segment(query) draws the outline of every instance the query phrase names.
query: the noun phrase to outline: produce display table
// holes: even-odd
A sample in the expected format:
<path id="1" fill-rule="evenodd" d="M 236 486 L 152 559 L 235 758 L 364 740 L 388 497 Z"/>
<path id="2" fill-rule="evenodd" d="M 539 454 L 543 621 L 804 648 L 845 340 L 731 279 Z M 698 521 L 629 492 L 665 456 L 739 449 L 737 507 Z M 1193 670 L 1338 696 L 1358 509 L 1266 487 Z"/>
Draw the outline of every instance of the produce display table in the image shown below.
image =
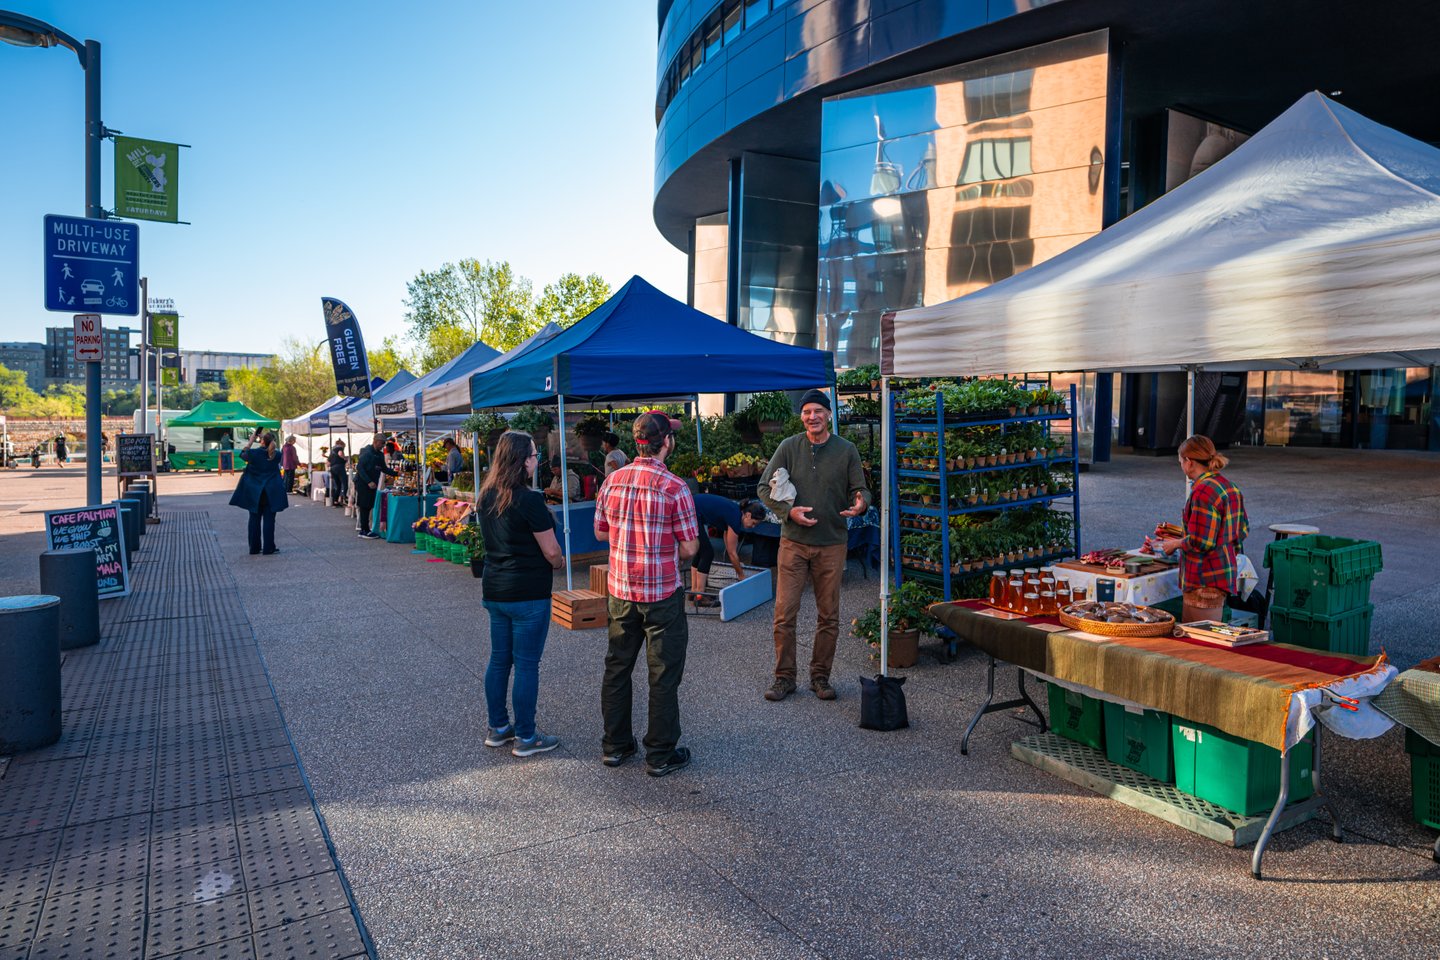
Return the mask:
<path id="1" fill-rule="evenodd" d="M 1440 749 L 1440 661 L 1432 661 L 1417 668 L 1404 671 L 1373 701 L 1376 708 L 1430 744 Z M 1436 839 L 1433 855 L 1436 860 L 1440 860 L 1440 837 Z M 1425 806 L 1421 800 L 1416 799 L 1416 807 Z M 1415 758 L 1412 763 L 1430 762 Z M 1416 819 L 1423 819 L 1422 814 L 1417 811 Z M 1430 809 L 1434 809 L 1433 800 Z"/>
<path id="2" fill-rule="evenodd" d="M 1028 706 L 1040 713 L 1021 686 L 1021 701 L 993 705 L 994 663 L 1000 660 L 1103 700 L 1152 709 L 1217 728 L 1224 733 L 1273 747 L 1282 753 L 1279 797 L 1254 852 L 1251 871 L 1259 878 L 1262 854 L 1289 798 L 1289 768 L 1283 754 L 1308 734 L 1318 718 L 1333 730 L 1350 737 L 1373 737 L 1391 725 L 1369 702 L 1396 674 L 1385 658 L 1322 652 L 1281 644 L 1265 644 L 1229 649 L 1182 638 L 1104 638 L 1067 629 L 1052 618 L 999 619 L 982 612 L 989 609 L 981 600 L 932 605 L 931 616 L 990 656 L 987 697 L 966 731 L 961 753 L 967 749 L 969 735 L 985 713 L 1013 706 Z M 1338 820 L 1321 793 L 1319 738 L 1314 749 L 1315 797 L 1306 804 L 1326 804 L 1339 832 Z M 1346 709 L 1332 709 L 1338 697 Z"/>
<path id="3" fill-rule="evenodd" d="M 384 515 L 386 519 L 385 540 L 392 543 L 414 543 L 413 524 L 421 517 L 420 497 L 395 495 L 387 492 L 385 496 Z M 434 494 L 425 496 L 426 515 L 432 515 L 439 496 Z"/>
<path id="4" fill-rule="evenodd" d="M 603 552 L 608 553 L 609 544 L 597 540 L 594 534 L 594 521 L 595 503 L 591 501 L 571 501 L 569 513 L 570 525 L 570 550 L 572 555 L 580 555 Z M 565 551 L 564 521 L 562 504 L 549 504 L 549 508 L 555 521 L 555 533 L 561 549 Z"/>

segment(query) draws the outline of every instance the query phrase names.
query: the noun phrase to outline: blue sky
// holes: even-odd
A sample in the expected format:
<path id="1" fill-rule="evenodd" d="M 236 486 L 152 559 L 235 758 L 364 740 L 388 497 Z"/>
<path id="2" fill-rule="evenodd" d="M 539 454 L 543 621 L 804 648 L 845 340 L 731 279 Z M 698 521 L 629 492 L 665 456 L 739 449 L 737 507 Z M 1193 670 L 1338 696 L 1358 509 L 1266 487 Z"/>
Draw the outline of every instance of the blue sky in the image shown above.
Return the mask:
<path id="1" fill-rule="evenodd" d="M 342 298 L 357 312 L 368 344 L 402 332 L 406 282 L 420 270 L 465 257 L 508 261 L 539 288 L 564 272 L 601 273 L 616 288 L 637 272 L 671 295 L 684 298 L 686 258 L 658 236 L 652 218 L 656 9 L 652 0 L 479 0 L 421 4 L 355 2 L 51 2 L 0 0 L 2 8 L 49 22 L 73 36 L 103 43 L 103 121 L 126 134 L 192 144 L 181 156 L 180 216 L 194 225 L 141 223 L 141 267 L 152 297 L 170 297 L 184 316 L 181 347 L 266 352 L 287 336 L 322 339 L 321 295 Z M 83 215 L 83 72 L 68 49 L 27 49 L 0 44 L 0 333 L 0 340 L 42 340 L 46 325 L 69 325 L 70 315 L 43 310 L 41 227 L 45 213 Z M 103 148 L 103 203 L 113 208 L 113 146 Z"/>

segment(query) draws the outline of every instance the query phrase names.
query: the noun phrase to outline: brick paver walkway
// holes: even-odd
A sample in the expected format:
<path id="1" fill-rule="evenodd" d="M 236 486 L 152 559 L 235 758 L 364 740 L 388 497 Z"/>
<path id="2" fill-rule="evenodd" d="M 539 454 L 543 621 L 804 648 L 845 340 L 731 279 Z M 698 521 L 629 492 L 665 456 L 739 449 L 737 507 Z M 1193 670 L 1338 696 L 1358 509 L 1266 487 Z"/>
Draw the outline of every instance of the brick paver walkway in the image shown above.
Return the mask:
<path id="1" fill-rule="evenodd" d="M 102 643 L 65 654 L 63 666 L 63 736 L 57 745 L 14 758 L 0 776 L 0 958 L 258 958 L 366 956 L 367 941 L 290 741 L 233 576 L 220 555 L 208 513 L 174 509 L 141 541 L 130 596 L 102 604 Z"/>

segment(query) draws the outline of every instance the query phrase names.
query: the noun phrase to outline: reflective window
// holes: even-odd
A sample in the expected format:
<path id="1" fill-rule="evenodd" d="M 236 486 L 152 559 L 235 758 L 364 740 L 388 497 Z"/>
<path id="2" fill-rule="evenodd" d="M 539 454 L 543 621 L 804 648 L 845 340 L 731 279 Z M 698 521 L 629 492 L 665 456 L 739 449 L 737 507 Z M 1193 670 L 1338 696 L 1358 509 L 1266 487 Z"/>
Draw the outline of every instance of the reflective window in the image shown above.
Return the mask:
<path id="1" fill-rule="evenodd" d="M 1032 172 L 1030 161 L 1031 139 L 1026 138 L 1014 140 L 980 140 L 967 145 L 958 182 L 964 184 L 1006 179 L 1027 175 Z"/>
<path id="2" fill-rule="evenodd" d="M 690 46 L 690 71 L 692 75 L 698 72 L 704 61 L 704 47 L 701 37 L 697 34 L 692 40 Z"/>
<path id="3" fill-rule="evenodd" d="M 852 367 L 877 361 L 881 317 L 886 311 L 944 302 L 1020 272 L 1099 231 L 1103 199 L 1089 182 L 1096 156 L 1103 165 L 1108 58 L 1106 33 L 1100 31 L 828 99 L 823 105 L 818 228 L 817 346 L 834 351 L 838 367 Z"/>
<path id="4" fill-rule="evenodd" d="M 770 12 L 770 0 L 746 0 L 745 7 L 745 25 L 747 29 L 751 27 Z"/>
<path id="5" fill-rule="evenodd" d="M 742 0 L 727 0 L 723 14 L 723 42 L 728 44 L 734 41 L 740 34 L 743 27 L 743 11 Z"/>
<path id="6" fill-rule="evenodd" d="M 705 59 L 711 60 L 718 56 L 722 43 L 722 24 L 719 14 L 714 14 L 706 25 L 704 32 Z"/>

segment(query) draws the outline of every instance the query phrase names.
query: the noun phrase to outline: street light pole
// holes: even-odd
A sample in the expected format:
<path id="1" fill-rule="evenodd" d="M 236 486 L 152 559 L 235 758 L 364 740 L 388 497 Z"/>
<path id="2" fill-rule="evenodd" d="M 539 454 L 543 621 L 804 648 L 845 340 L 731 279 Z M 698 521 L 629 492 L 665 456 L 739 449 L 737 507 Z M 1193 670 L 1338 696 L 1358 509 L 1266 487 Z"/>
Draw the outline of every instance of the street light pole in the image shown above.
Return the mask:
<path id="1" fill-rule="evenodd" d="M 85 74 L 85 217 L 93 219 L 105 218 L 101 204 L 101 143 L 105 131 L 101 116 L 101 44 L 93 39 L 81 42 L 45 22 L 9 11 L 0 11 L 0 40 L 18 46 L 63 46 L 75 53 Z M 87 504 L 99 504 L 102 495 L 100 452 L 100 368 L 97 362 L 86 362 L 86 458 Z"/>

